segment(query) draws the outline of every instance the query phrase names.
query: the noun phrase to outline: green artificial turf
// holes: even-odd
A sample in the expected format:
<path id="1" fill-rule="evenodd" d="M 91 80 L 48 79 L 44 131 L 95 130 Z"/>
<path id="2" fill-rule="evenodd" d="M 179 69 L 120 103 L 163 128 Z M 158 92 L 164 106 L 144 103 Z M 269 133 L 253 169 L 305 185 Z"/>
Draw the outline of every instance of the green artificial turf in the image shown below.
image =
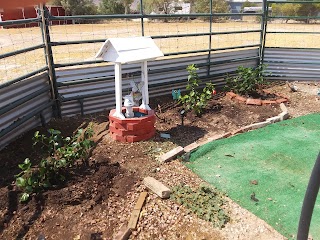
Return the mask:
<path id="1" fill-rule="evenodd" d="M 225 139 L 214 141 L 202 146 L 190 155 L 190 160 L 186 165 L 207 182 L 226 192 L 230 198 L 265 221 L 286 237 L 292 238 L 296 237 L 302 203 L 311 172 L 320 149 L 320 114 L 309 115 L 281 122 L 256 130 Z M 316 239 L 320 239 L 320 197 L 318 197 L 314 210 L 310 230 L 310 234 Z M 250 198 L 253 193 L 259 201 L 255 201 Z M 254 184 L 255 179 L 258 184 Z"/>

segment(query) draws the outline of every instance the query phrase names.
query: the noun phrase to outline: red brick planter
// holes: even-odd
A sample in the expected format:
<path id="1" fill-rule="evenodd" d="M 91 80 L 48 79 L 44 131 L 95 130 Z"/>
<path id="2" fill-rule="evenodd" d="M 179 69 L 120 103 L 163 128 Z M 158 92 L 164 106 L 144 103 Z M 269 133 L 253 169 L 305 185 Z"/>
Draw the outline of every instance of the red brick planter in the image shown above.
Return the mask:
<path id="1" fill-rule="evenodd" d="M 148 111 L 135 106 L 132 111 L 143 113 L 148 115 L 142 117 L 130 118 L 120 119 L 113 116 L 115 109 L 111 110 L 109 115 L 109 119 L 110 123 L 109 128 L 112 139 L 122 142 L 136 142 L 150 139 L 154 136 L 156 131 L 154 125 L 156 120 L 155 115 L 153 110 Z M 125 107 L 121 110 L 125 113 Z"/>
<path id="2" fill-rule="evenodd" d="M 246 98 L 232 92 L 227 92 L 226 94 L 230 99 L 238 101 L 240 103 L 244 103 L 248 105 L 260 105 L 277 104 L 284 103 L 289 101 L 288 97 L 285 96 L 280 94 L 274 93 L 273 94 L 279 97 L 279 99 L 273 100 L 265 100 L 249 98 Z M 272 93 L 266 90 L 262 90 L 266 93 L 269 94 L 271 94 Z"/>

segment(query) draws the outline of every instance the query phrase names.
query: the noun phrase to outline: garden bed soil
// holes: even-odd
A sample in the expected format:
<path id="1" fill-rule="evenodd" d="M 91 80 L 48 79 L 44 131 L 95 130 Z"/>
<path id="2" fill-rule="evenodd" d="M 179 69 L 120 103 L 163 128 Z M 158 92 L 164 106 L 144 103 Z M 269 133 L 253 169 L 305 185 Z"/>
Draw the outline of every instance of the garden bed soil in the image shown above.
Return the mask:
<path id="1" fill-rule="evenodd" d="M 89 166 L 80 165 L 75 169 L 70 170 L 66 184 L 41 193 L 25 204 L 19 203 L 20 192 L 14 185 L 14 175 L 19 172 L 18 166 L 27 156 L 35 163 L 44 156 L 40 149 L 33 149 L 31 140 L 35 130 L 28 132 L 0 152 L 0 239 L 50 239 L 112 239 L 123 224 L 127 224 L 128 220 L 140 193 L 146 190 L 141 180 L 148 175 L 154 177 L 170 187 L 183 183 L 193 187 L 199 186 L 203 181 L 185 167 L 179 160 L 160 165 L 156 158 L 179 145 L 185 146 L 196 141 L 202 141 L 212 136 L 234 131 L 244 126 L 278 115 L 281 111 L 278 105 L 251 106 L 231 101 L 228 97 L 222 95 L 211 101 L 201 118 L 188 112 L 182 127 L 180 113 L 181 107 L 172 101 L 170 97 L 165 98 L 151 99 L 151 107 L 156 110 L 157 118 L 156 128 L 157 132 L 155 137 L 149 141 L 132 143 L 122 143 L 113 141 L 108 134 L 108 112 L 89 116 L 55 119 L 48 124 L 47 128 L 59 129 L 66 136 L 70 136 L 80 126 L 84 126 L 94 121 L 95 140 L 97 144 L 93 151 L 89 160 Z M 226 210 L 232 219 L 223 229 L 213 228 L 211 223 L 204 221 L 187 212 L 185 208 L 170 200 L 162 200 L 150 192 L 141 214 L 137 230 L 132 233 L 130 239 L 282 239 L 284 238 L 263 221 L 227 198 Z M 320 111 L 320 102 L 314 91 L 320 84 L 310 83 L 303 83 L 298 92 L 291 92 L 287 84 L 276 84 L 268 90 L 284 94 L 290 99 L 287 105 L 290 115 L 294 117 Z M 160 138 L 161 133 L 170 134 L 170 139 Z M 37 128 L 44 133 L 46 128 Z"/>

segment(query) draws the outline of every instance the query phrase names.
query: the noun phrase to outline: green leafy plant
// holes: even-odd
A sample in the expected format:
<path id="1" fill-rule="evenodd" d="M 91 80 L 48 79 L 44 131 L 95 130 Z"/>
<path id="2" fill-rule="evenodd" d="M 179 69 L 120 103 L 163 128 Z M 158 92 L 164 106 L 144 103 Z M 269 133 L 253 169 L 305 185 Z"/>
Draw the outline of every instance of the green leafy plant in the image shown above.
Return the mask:
<path id="1" fill-rule="evenodd" d="M 179 204 L 184 206 L 191 212 L 195 214 L 200 218 L 204 220 L 212 222 L 214 226 L 220 228 L 224 227 L 226 223 L 230 221 L 230 217 L 226 214 L 222 207 L 225 202 L 223 194 L 216 189 L 206 186 L 201 186 L 195 190 L 191 189 L 189 186 L 183 185 L 178 185 L 173 188 L 172 193 L 170 198 Z"/>
<path id="2" fill-rule="evenodd" d="M 21 202 L 27 201 L 32 193 L 37 193 L 42 190 L 65 181 L 65 174 L 67 169 L 73 167 L 76 163 L 79 160 L 86 163 L 90 150 L 95 142 L 89 139 L 93 136 L 92 126 L 90 125 L 84 130 L 80 128 L 73 137 L 62 137 L 60 131 L 52 129 L 48 129 L 49 135 L 47 136 L 38 132 L 40 131 L 35 132 L 33 139 L 34 145 L 41 144 L 42 148 L 48 151 L 48 157 L 41 160 L 38 166 L 33 166 L 29 158 L 26 158 L 23 163 L 17 166 L 22 170 L 16 177 L 16 185 L 22 189 L 23 193 L 20 199 Z"/>
<path id="3" fill-rule="evenodd" d="M 187 111 L 189 110 L 193 110 L 197 116 L 200 116 L 207 105 L 208 101 L 211 99 L 213 94 L 215 94 L 215 89 L 213 84 L 211 83 L 206 83 L 206 87 L 204 87 L 201 92 L 198 89 L 201 82 L 201 81 L 198 76 L 197 72 L 198 68 L 196 68 L 194 64 L 187 66 L 187 70 L 189 74 L 188 78 L 188 82 L 186 88 L 189 92 L 183 96 L 179 97 L 179 102 L 182 103 L 185 107 Z"/>
<path id="4" fill-rule="evenodd" d="M 236 76 L 232 78 L 229 74 L 226 78 L 226 85 L 225 90 L 234 92 L 241 95 L 251 95 L 256 93 L 259 87 L 264 81 L 263 73 L 265 70 L 265 65 L 259 65 L 258 67 L 254 68 L 239 66 L 236 72 Z"/>

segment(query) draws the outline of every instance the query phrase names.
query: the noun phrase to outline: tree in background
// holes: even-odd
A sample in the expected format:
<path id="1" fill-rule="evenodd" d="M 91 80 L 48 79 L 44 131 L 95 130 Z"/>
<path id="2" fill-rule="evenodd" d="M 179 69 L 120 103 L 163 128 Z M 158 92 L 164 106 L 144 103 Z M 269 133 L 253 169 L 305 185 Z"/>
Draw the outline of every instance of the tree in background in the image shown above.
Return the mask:
<path id="1" fill-rule="evenodd" d="M 289 3 L 283 4 L 276 4 L 276 3 L 271 5 L 272 9 L 272 15 L 275 16 L 297 16 L 297 13 L 299 8 L 299 4 L 293 4 Z M 290 19 L 289 18 L 285 20 L 286 24 Z"/>
<path id="2" fill-rule="evenodd" d="M 92 0 L 52 0 L 48 2 L 50 3 L 49 4 L 61 6 L 65 9 L 66 13 L 70 15 L 92 15 L 97 13 L 97 8 L 94 4 Z"/>
<path id="3" fill-rule="evenodd" d="M 230 7 L 228 3 L 224 0 L 212 0 L 212 12 L 215 13 L 226 13 L 230 12 Z M 208 0 L 198 0 L 194 2 L 196 3 L 195 4 L 194 8 L 196 13 L 210 13 L 210 1 Z M 216 22 L 227 19 L 225 18 L 227 17 L 215 17 L 211 20 L 214 22 Z"/>
<path id="4" fill-rule="evenodd" d="M 212 12 L 217 13 L 226 13 L 230 11 L 230 8 L 228 3 L 224 0 L 212 0 Z M 210 13 L 210 1 L 208 0 L 198 0 L 196 1 L 195 2 L 195 12 L 200 13 Z"/>
<path id="5" fill-rule="evenodd" d="M 102 14 L 121 14 L 125 13 L 126 9 L 124 3 L 116 0 L 102 0 L 100 4 L 99 11 Z"/>
<path id="6" fill-rule="evenodd" d="M 144 0 L 143 3 L 144 13 L 146 13 L 148 14 L 152 12 L 157 12 L 162 9 L 163 9 L 163 12 L 167 14 L 168 8 L 168 1 L 166 0 Z"/>
<path id="7" fill-rule="evenodd" d="M 121 0 L 124 6 L 125 10 L 125 14 L 131 13 L 130 12 L 130 5 L 132 4 L 133 0 Z"/>
<path id="8" fill-rule="evenodd" d="M 283 16 L 282 11 L 282 7 L 281 5 L 283 4 L 279 4 L 273 3 L 272 5 L 271 3 L 272 12 L 272 16 Z"/>
<path id="9" fill-rule="evenodd" d="M 300 16 L 313 17 L 317 16 L 320 10 L 320 4 L 313 4 L 310 3 L 306 4 L 297 4 L 298 6 L 297 15 Z M 308 18 L 303 20 L 306 22 L 308 24 L 310 19 Z"/>
<path id="10" fill-rule="evenodd" d="M 272 11 L 274 16 L 289 16 L 287 17 L 294 16 L 302 16 L 311 17 L 317 16 L 320 11 L 320 4 L 314 4 L 310 3 L 302 4 L 292 4 L 294 3 L 278 4 L 274 3 L 273 5 L 272 3 Z M 301 20 L 309 24 L 309 18 L 305 18 L 307 19 L 303 19 Z M 287 18 L 286 22 L 289 20 Z"/>

